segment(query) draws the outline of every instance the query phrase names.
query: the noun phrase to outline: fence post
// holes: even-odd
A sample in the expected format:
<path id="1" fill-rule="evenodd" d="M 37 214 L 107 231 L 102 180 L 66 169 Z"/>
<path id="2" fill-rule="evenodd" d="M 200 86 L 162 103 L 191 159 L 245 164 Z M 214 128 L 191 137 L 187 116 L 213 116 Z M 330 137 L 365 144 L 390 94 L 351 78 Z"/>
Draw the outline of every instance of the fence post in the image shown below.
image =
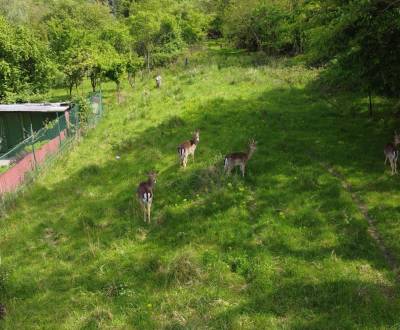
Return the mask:
<path id="1" fill-rule="evenodd" d="M 34 142 L 34 134 L 32 124 L 31 122 L 31 144 L 33 156 L 35 168 L 36 171 L 37 167 L 37 162 L 35 153 Z"/>
<path id="2" fill-rule="evenodd" d="M 60 123 L 60 119 L 59 118 L 58 112 L 56 112 L 57 121 L 58 131 L 59 135 L 58 133 L 59 139 L 59 148 L 61 149 L 62 140 L 61 137 Z"/>
<path id="3" fill-rule="evenodd" d="M 75 135 L 75 140 L 79 141 L 78 140 L 79 133 L 78 120 L 78 113 L 77 108 L 78 110 L 78 106 L 79 105 L 75 104 L 72 110 L 74 114 L 74 117 L 75 121 L 74 119 Z"/>

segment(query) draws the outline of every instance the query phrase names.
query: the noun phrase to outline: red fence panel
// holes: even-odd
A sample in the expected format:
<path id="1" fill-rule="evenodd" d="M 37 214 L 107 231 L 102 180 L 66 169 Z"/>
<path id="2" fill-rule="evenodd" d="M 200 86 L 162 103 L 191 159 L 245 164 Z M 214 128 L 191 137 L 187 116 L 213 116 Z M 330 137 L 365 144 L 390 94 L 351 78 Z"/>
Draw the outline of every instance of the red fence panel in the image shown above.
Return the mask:
<path id="1" fill-rule="evenodd" d="M 23 182 L 26 174 L 31 171 L 35 168 L 35 158 L 37 163 L 38 164 L 42 164 L 46 159 L 49 155 L 55 153 L 59 149 L 60 145 L 60 137 L 63 141 L 66 137 L 66 130 L 63 130 L 60 135 L 54 138 L 37 150 L 35 150 L 35 157 L 32 152 L 28 153 L 20 160 L 8 170 L 4 173 L 0 175 L 0 195 L 7 192 L 11 192 L 16 190 Z"/>

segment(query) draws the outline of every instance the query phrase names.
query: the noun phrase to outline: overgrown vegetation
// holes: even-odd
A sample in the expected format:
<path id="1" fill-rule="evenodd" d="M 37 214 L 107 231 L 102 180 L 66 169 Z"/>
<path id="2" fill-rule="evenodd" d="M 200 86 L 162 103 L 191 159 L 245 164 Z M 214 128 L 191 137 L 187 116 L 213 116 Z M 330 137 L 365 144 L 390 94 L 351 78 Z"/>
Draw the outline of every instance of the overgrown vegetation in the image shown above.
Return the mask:
<path id="1" fill-rule="evenodd" d="M 0 258 L 7 275 L 2 303 L 7 307 L 7 314 L 0 326 L 6 328 L 108 328 L 169 329 L 176 328 L 253 329 L 296 328 L 319 329 L 354 328 L 397 328 L 400 320 L 400 290 L 393 271 L 389 268 L 375 243 L 370 237 L 365 219 L 339 181 L 318 164 L 320 160 L 329 163 L 348 178 L 357 194 L 367 203 L 386 245 L 396 256 L 400 256 L 398 211 L 399 197 L 395 190 L 397 179 L 384 171 L 382 148 L 397 123 L 385 110 L 386 102 L 379 103 L 379 121 L 371 121 L 364 110 L 349 112 L 345 101 L 337 109 L 308 86 L 317 76 L 317 71 L 276 59 L 262 63 L 259 56 L 217 46 L 192 53 L 187 67 L 182 59 L 162 72 L 164 84 L 162 89 L 155 88 L 154 81 L 138 78 L 134 92 L 126 82 L 122 87 L 123 103 L 116 105 L 111 84 L 104 85 L 108 113 L 95 131 L 91 131 L 79 145 L 10 206 L 0 223 Z M 258 148 L 250 162 L 244 180 L 238 173 L 228 178 L 222 175 L 223 157 L 226 153 L 244 149 L 250 136 L 258 140 Z M 134 196 L 137 184 L 153 169 L 159 172 L 155 194 L 152 225 L 146 225 Z M 194 163 L 189 162 L 187 170 L 179 169 L 176 148 L 196 127 L 202 132 Z M 350 98 L 363 109 L 366 99 Z M 88 81 L 84 88 L 92 89 Z"/>
<path id="2" fill-rule="evenodd" d="M 188 45 L 202 40 L 207 30 L 208 19 L 204 11 L 191 1 L 147 1 L 133 2 L 129 4 L 130 14 L 126 17 L 120 13 L 120 9 L 113 15 L 107 2 L 74 0 L 62 1 L 28 0 L 30 1 L 0 1 L 0 101 L 5 102 L 24 101 L 32 99 L 32 94 L 43 93 L 51 87 L 67 87 L 71 96 L 73 87 L 78 88 L 87 76 L 90 80 L 94 92 L 103 81 L 113 81 L 118 90 L 125 74 L 133 75 L 146 64 L 147 69 L 167 64 L 176 59 L 178 54 Z"/>
<path id="3" fill-rule="evenodd" d="M 318 0 L 314 1 L 294 0 L 277 1 L 251 0 L 246 1 L 236 0 L 217 0 L 213 2 L 217 15 L 213 27 L 218 31 L 217 35 L 224 35 L 238 46 L 251 50 L 261 50 L 271 55 L 301 55 L 308 65 L 325 67 L 326 71 L 318 86 L 330 92 L 345 91 L 361 92 L 365 95 L 382 95 L 399 97 L 400 83 L 400 67 L 397 59 L 400 52 L 400 5 L 398 1 L 377 0 L 355 1 L 332 1 Z"/>
<path id="4" fill-rule="evenodd" d="M 400 49 L 400 2 L 385 0 L 347 1 L 261 0 L 209 0 L 205 1 L 129 0 L 107 1 L 71 0 L 66 1 L 56 0 L 51 2 L 44 0 L 15 1 L 11 2 L 2 0 L 0 7 L 0 101 L 18 101 L 29 100 L 34 93 L 42 93 L 50 87 L 67 87 L 71 96 L 73 88 L 79 86 L 87 76 L 91 80 L 93 92 L 105 81 L 113 81 L 118 91 L 126 75 L 133 87 L 136 72 L 143 69 L 150 69 L 172 63 L 187 46 L 203 40 L 205 36 L 223 38 L 240 48 L 256 51 L 262 51 L 264 55 L 285 56 L 297 56 L 309 66 L 325 67 L 325 74 L 321 76 L 319 87 L 330 94 L 345 91 L 359 92 L 369 96 L 372 110 L 373 95 L 398 97 L 400 88 L 400 66 L 397 59 Z"/>

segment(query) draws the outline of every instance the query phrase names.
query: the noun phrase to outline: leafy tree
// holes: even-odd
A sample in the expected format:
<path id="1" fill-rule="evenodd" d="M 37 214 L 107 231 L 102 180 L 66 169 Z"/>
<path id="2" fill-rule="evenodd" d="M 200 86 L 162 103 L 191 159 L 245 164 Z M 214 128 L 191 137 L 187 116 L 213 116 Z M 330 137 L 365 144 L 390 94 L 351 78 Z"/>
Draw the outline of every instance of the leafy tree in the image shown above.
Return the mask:
<path id="1" fill-rule="evenodd" d="M 45 44 L 26 28 L 13 26 L 0 16 L 0 100 L 13 100 L 19 94 L 26 94 L 47 91 L 54 72 L 54 66 L 48 55 L 48 50 Z"/>
<path id="2" fill-rule="evenodd" d="M 126 70 L 128 74 L 128 81 L 132 88 L 134 87 L 137 72 L 143 68 L 144 63 L 143 58 L 139 57 L 136 53 L 131 53 L 127 60 L 126 66 Z"/>
<path id="3" fill-rule="evenodd" d="M 109 60 L 106 67 L 104 75 L 106 78 L 114 82 L 115 82 L 117 89 L 118 94 L 120 93 L 120 89 L 122 77 L 125 72 L 126 68 L 126 63 L 125 59 L 120 56 L 117 55 L 119 54 L 115 54 L 114 57 L 107 59 Z"/>
<path id="4" fill-rule="evenodd" d="M 151 13 L 144 11 L 139 11 L 129 18 L 130 26 L 131 33 L 134 39 L 135 48 L 138 53 L 145 58 L 146 64 L 148 71 L 150 70 L 151 56 L 153 50 L 155 46 L 155 37 L 160 27 L 159 16 L 155 13 Z"/>
<path id="5" fill-rule="evenodd" d="M 75 86 L 77 88 L 82 82 L 84 78 L 87 71 L 87 65 L 86 61 L 88 57 L 88 53 L 82 49 L 78 48 L 76 49 L 71 49 L 67 51 L 69 55 L 63 70 L 66 78 L 66 83 L 69 89 L 69 93 L 71 97 L 73 87 Z"/>
<path id="6" fill-rule="evenodd" d="M 326 64 L 327 68 L 324 81 L 330 86 L 340 86 L 347 89 L 363 91 L 369 95 L 370 101 L 370 112 L 372 112 L 372 105 L 371 98 L 373 93 L 384 95 L 399 96 L 400 84 L 400 64 L 397 57 L 400 52 L 400 18 L 399 3 L 376 0 L 344 2 L 338 0 L 328 2 L 318 1 L 309 13 L 311 27 L 309 28 L 310 43 L 308 56 L 311 64 Z"/>

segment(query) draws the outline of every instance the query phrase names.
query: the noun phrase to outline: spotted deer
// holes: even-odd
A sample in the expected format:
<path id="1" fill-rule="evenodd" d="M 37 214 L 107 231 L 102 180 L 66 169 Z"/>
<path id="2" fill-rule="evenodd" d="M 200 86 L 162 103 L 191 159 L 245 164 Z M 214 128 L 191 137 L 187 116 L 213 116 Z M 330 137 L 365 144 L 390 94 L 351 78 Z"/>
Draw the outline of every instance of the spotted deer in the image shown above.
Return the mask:
<path id="1" fill-rule="evenodd" d="M 394 135 L 394 139 L 393 143 L 389 143 L 385 145 L 384 150 L 385 160 L 385 164 L 386 166 L 388 160 L 391 167 L 391 171 L 392 175 L 397 174 L 397 162 L 399 154 L 399 152 L 397 149 L 397 145 L 399 145 L 400 143 L 400 134 L 399 136 L 395 130 Z"/>
<path id="2" fill-rule="evenodd" d="M 138 199 L 144 213 L 144 221 L 145 223 L 147 218 L 149 224 L 151 221 L 151 209 L 153 198 L 153 189 L 155 185 L 156 181 L 156 176 L 158 175 L 154 172 L 150 172 L 149 174 L 148 172 L 148 180 L 140 183 L 137 190 Z"/>
<path id="3" fill-rule="evenodd" d="M 178 151 L 180 161 L 180 165 L 186 168 L 186 167 L 188 160 L 189 155 L 192 155 L 193 162 L 194 160 L 194 154 L 200 139 L 199 138 L 199 130 L 196 130 L 193 135 L 192 139 L 184 142 L 179 145 L 177 149 Z"/>
<path id="4" fill-rule="evenodd" d="M 249 141 L 248 149 L 247 152 L 239 152 L 228 154 L 225 158 L 224 164 L 224 168 L 225 172 L 229 175 L 234 167 L 239 166 L 243 177 L 244 177 L 245 173 L 245 168 L 247 163 L 251 158 L 253 154 L 256 149 L 256 141 L 253 139 Z"/>

